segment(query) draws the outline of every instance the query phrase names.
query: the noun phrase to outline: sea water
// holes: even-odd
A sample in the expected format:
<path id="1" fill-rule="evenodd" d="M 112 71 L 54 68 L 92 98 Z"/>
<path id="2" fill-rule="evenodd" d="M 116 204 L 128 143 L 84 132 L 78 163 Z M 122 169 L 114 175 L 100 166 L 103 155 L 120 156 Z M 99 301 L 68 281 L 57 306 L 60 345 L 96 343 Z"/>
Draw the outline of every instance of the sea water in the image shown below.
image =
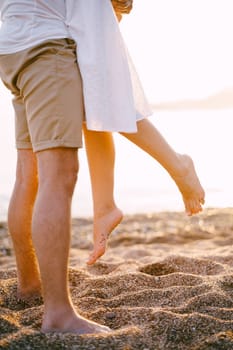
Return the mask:
<path id="1" fill-rule="evenodd" d="M 155 111 L 150 119 L 174 149 L 182 153 L 188 153 L 193 157 L 196 168 L 206 192 L 206 207 L 228 207 L 233 205 L 233 188 L 232 184 L 233 174 L 232 158 L 233 144 L 233 110 L 224 110 L 194 110 L 172 111 Z M 149 213 L 167 210 L 183 210 L 183 205 L 181 197 L 175 185 L 165 170 L 148 155 L 119 134 L 114 134 L 116 149 L 115 184 L 115 196 L 117 204 L 122 208 L 125 213 Z M 14 184 L 16 155 L 13 143 L 13 128 L 7 123 L 6 129 L 1 131 L 1 141 L 0 160 L 1 164 L 0 177 L 0 220 L 5 220 L 11 191 Z M 92 216 L 92 209 L 91 190 L 87 163 L 84 149 L 79 151 L 80 167 L 78 181 L 73 198 L 72 213 L 73 217 L 82 216 Z"/>

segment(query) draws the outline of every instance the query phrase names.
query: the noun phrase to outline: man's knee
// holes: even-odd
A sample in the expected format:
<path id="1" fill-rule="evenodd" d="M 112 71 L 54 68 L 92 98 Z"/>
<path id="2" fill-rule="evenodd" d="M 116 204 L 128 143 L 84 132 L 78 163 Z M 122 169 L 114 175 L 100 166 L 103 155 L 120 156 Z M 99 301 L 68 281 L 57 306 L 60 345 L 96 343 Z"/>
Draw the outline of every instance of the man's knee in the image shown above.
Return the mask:
<path id="1" fill-rule="evenodd" d="M 57 190 L 59 189 L 64 190 L 72 194 L 77 180 L 78 168 L 79 168 L 78 164 L 77 149 L 69 148 L 58 148 L 49 150 L 42 151 L 37 153 L 38 164 L 39 182 L 39 186 L 49 185 L 52 189 L 54 186 Z"/>

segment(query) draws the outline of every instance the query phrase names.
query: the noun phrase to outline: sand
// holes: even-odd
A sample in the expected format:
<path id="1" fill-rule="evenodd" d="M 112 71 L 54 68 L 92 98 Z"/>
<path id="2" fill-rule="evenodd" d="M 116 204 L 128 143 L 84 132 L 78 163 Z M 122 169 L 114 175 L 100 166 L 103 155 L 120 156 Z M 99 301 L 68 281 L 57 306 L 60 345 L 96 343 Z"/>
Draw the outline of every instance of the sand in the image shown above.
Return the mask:
<path id="1" fill-rule="evenodd" d="M 6 223 L 0 223 L 0 349 L 46 349 L 131 350 L 173 350 L 214 350 L 233 349 L 233 209 L 206 209 L 202 214 L 188 219 L 183 213 L 168 212 L 144 215 L 128 216 L 112 234 L 106 255 L 93 266 L 87 267 L 85 263 L 91 247 L 92 220 L 86 219 L 73 219 L 73 236 L 70 257 L 70 281 L 72 297 L 76 306 L 81 314 L 93 320 L 111 327 L 112 333 L 105 335 L 90 335 L 80 336 L 69 334 L 53 334 L 45 335 L 40 332 L 41 317 L 44 307 L 39 299 L 33 306 L 17 302 L 16 293 L 16 276 L 15 263 L 11 243 L 7 235 Z"/>

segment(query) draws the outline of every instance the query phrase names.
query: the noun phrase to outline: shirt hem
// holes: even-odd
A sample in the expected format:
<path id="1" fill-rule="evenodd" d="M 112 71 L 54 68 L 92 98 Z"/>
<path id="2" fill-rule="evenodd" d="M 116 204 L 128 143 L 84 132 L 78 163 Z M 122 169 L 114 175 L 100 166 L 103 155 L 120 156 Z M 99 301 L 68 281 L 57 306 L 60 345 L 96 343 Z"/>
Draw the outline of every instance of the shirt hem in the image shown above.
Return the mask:
<path id="1" fill-rule="evenodd" d="M 20 45 L 19 47 L 15 47 L 10 50 L 1 50 L 0 48 L 0 55 L 14 54 L 15 53 L 37 46 L 43 43 L 43 42 L 47 42 L 51 40 L 60 39 L 73 39 L 71 35 L 69 33 L 65 34 L 64 32 L 64 35 L 54 36 L 46 38 L 36 40 L 36 41 L 28 43 L 24 45 Z"/>

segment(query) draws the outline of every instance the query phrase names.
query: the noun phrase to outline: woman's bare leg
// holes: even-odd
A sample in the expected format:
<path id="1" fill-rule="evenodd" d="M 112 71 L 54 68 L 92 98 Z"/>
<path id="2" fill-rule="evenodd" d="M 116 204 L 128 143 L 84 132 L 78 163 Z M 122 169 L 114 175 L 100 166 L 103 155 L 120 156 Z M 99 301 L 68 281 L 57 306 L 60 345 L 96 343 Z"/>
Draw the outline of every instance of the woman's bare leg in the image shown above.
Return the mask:
<path id="1" fill-rule="evenodd" d="M 105 253 L 107 240 L 112 230 L 119 224 L 122 219 L 123 215 L 120 209 L 116 205 L 114 198 L 114 174 L 115 152 L 113 138 L 111 133 L 103 132 L 87 131 L 85 124 L 83 128 L 85 139 L 86 149 L 91 181 L 94 213 L 93 233 L 94 241 L 94 246 L 87 263 L 91 265 L 100 257 Z"/>
<path id="2" fill-rule="evenodd" d="M 111 133 L 88 131 L 84 126 L 84 131 L 87 154 L 91 178 L 94 212 L 94 247 L 87 264 L 92 264 L 105 253 L 108 236 L 111 232 L 119 223 L 122 219 L 122 213 L 117 207 L 115 203 L 113 194 L 114 184 L 114 166 L 115 156 L 114 145 Z M 138 129 L 137 133 L 120 133 L 124 136 L 154 158 L 157 161 L 166 169 L 180 190 L 184 202 L 186 213 L 190 215 L 196 214 L 202 210 L 201 204 L 204 204 L 204 200 L 205 194 L 197 176 L 192 159 L 189 156 L 176 153 L 150 121 L 145 118 L 137 123 Z"/>
<path id="3" fill-rule="evenodd" d="M 151 122 L 147 119 L 143 119 L 137 123 L 138 129 L 137 133 L 120 133 L 124 136 L 154 158 L 156 160 L 166 169 L 175 182 L 179 189 L 183 198 L 186 211 L 188 215 L 196 214 L 202 210 L 201 204 L 204 204 L 204 200 L 205 194 L 197 176 L 192 159 L 189 156 L 176 153 L 167 142 Z"/>

